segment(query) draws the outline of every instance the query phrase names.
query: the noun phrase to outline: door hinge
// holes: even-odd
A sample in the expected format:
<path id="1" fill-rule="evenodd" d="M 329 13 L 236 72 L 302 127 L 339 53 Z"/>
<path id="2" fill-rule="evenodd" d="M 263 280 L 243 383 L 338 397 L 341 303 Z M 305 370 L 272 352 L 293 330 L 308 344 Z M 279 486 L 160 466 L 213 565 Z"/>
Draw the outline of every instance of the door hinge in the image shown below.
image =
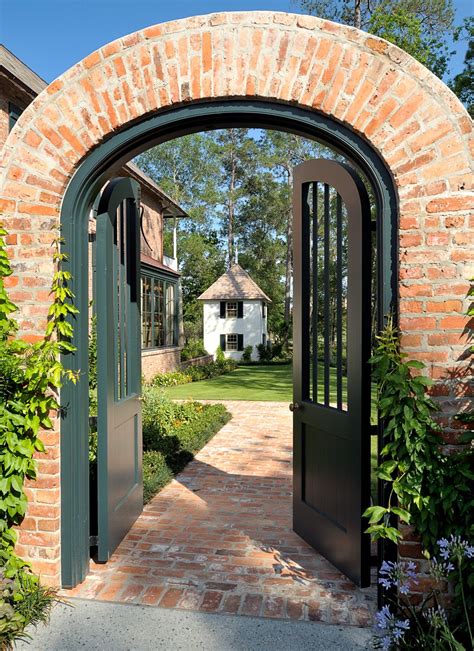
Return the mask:
<path id="1" fill-rule="evenodd" d="M 89 537 L 89 546 L 92 547 L 98 546 L 98 543 L 99 539 L 98 535 L 93 535 Z"/>
<path id="2" fill-rule="evenodd" d="M 376 220 L 372 220 L 371 223 L 371 231 L 376 231 L 377 229 L 377 222 Z"/>

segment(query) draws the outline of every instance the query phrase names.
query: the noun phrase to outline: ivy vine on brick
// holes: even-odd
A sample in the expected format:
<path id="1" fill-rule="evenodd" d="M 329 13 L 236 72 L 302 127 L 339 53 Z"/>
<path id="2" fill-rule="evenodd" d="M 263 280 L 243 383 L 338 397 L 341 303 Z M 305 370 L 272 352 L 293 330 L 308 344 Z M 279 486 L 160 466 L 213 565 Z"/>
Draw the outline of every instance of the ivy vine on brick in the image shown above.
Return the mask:
<path id="1" fill-rule="evenodd" d="M 396 542 L 402 537 L 400 531 L 391 524 L 391 514 L 396 515 L 403 522 L 411 524 L 415 529 L 427 554 L 432 555 L 437 552 L 437 540 L 455 534 L 471 540 L 474 532 L 471 518 L 473 503 L 471 487 L 474 476 L 471 469 L 472 447 L 467 446 L 452 454 L 446 454 L 443 449 L 439 426 L 433 417 L 437 407 L 426 391 L 432 384 L 432 380 L 412 370 L 421 371 L 426 367 L 421 361 L 407 359 L 400 349 L 399 333 L 390 319 L 388 324 L 378 337 L 378 343 L 371 361 L 373 368 L 373 377 L 378 386 L 378 404 L 380 416 L 385 422 L 385 444 L 381 452 L 382 461 L 376 472 L 378 477 L 391 484 L 392 492 L 387 506 L 375 505 L 367 509 L 364 514 L 369 520 L 368 532 L 373 539 L 386 538 Z M 465 442 L 472 437 L 472 431 L 465 434 Z"/>
<path id="2" fill-rule="evenodd" d="M 29 565 L 16 555 L 14 550 L 17 539 L 15 528 L 20 524 L 25 515 L 27 504 L 24 481 L 36 479 L 37 466 L 34 454 L 46 451 L 40 437 L 41 430 L 53 429 L 52 415 L 59 409 L 58 392 L 64 379 L 76 382 L 76 376 L 73 372 L 64 370 L 59 355 L 75 350 L 70 342 L 72 327 L 68 320 L 68 316 L 77 312 L 73 304 L 73 294 L 68 286 L 71 276 L 61 268 L 66 256 L 60 251 L 60 237 L 54 241 L 53 259 L 56 266 L 51 289 L 52 302 L 48 314 L 48 322 L 44 338 L 31 344 L 18 337 L 18 326 L 13 316 L 18 307 L 9 300 L 4 280 L 12 271 L 7 255 L 4 229 L 0 227 L 0 565 L 5 578 L 14 578 Z"/>

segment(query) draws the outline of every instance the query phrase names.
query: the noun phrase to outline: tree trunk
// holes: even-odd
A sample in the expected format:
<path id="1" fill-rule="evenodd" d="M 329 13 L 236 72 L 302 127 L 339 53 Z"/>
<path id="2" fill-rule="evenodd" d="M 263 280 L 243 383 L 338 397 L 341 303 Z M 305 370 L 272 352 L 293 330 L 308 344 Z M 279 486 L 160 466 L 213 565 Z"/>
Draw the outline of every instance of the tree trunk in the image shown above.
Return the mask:
<path id="1" fill-rule="evenodd" d="M 236 179 L 236 162 L 234 148 L 232 147 L 230 157 L 230 171 L 229 186 L 228 209 L 228 231 L 227 235 L 228 243 L 228 261 L 229 267 L 232 266 L 234 253 L 234 228 L 235 206 L 234 195 Z M 232 129 L 231 132 L 232 146 L 234 143 L 234 133 Z"/>
<path id="2" fill-rule="evenodd" d="M 361 0 L 355 0 L 354 13 L 354 25 L 357 29 L 361 29 L 361 8 L 360 6 Z"/>

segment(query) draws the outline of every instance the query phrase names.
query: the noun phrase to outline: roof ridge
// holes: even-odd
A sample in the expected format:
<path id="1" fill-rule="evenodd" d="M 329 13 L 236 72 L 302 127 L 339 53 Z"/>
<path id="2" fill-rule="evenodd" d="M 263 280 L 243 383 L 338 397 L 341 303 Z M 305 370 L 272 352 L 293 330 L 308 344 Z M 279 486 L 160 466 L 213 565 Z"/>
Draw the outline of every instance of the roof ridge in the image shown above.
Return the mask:
<path id="1" fill-rule="evenodd" d="M 198 297 L 198 300 L 250 299 L 271 302 L 271 300 L 252 278 L 248 272 L 239 265 L 241 264 L 233 262 L 227 270 Z"/>

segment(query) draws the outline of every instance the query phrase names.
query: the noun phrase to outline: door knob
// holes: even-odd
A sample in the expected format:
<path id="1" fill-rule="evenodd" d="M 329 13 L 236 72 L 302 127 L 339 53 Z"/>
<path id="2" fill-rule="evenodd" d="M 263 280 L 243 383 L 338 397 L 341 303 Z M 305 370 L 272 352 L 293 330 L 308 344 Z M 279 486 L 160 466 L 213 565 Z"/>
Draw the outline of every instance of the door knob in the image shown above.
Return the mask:
<path id="1" fill-rule="evenodd" d="M 289 404 L 289 409 L 292 413 L 293 412 L 301 408 L 301 405 L 297 402 L 293 402 Z"/>

